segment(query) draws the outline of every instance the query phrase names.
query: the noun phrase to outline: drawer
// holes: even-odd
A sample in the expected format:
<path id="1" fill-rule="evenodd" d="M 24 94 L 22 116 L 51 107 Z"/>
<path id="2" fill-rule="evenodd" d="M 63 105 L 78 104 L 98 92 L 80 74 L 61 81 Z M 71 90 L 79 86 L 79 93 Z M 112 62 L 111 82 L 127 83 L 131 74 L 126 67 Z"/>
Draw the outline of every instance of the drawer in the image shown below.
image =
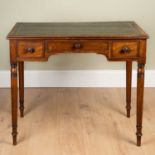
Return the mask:
<path id="1" fill-rule="evenodd" d="M 108 41 L 100 40 L 57 40 L 51 41 L 53 40 L 46 42 L 47 46 L 47 52 L 52 53 L 58 53 L 56 52 L 60 53 L 75 52 L 75 53 L 78 52 L 78 53 L 81 52 L 90 52 L 88 53 L 94 52 L 99 53 L 103 53 L 109 49 L 109 43 Z"/>
<path id="2" fill-rule="evenodd" d="M 42 41 L 18 41 L 17 48 L 17 53 L 19 58 L 29 58 L 27 59 L 39 58 L 44 57 L 44 42 Z"/>
<path id="3" fill-rule="evenodd" d="M 112 51 L 111 56 L 114 58 L 133 58 L 138 57 L 139 49 L 139 41 L 113 41 L 112 46 Z"/>

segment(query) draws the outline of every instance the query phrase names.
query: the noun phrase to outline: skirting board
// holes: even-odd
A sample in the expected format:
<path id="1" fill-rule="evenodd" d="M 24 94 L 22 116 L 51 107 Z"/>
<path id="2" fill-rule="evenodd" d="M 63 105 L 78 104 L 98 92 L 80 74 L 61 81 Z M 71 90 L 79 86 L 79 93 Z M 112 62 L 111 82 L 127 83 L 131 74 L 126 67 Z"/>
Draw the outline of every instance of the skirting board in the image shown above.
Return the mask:
<path id="1" fill-rule="evenodd" d="M 126 81 L 125 70 L 69 70 L 61 71 L 63 70 L 51 71 L 38 71 L 32 70 L 34 71 L 27 70 L 29 71 L 25 71 L 25 87 L 125 87 Z M 8 71 L 0 71 L 0 88 L 9 88 L 10 86 L 10 72 Z M 155 70 L 146 70 L 145 75 L 145 87 L 155 87 Z M 132 79 L 132 86 L 135 87 L 136 85 L 136 72 L 134 69 Z"/>

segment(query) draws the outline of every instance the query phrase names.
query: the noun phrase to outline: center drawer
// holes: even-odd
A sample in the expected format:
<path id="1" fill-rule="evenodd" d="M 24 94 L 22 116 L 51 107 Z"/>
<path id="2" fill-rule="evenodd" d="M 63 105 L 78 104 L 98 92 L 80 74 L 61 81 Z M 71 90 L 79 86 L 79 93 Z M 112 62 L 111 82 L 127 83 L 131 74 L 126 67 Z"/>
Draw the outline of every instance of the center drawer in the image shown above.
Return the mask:
<path id="1" fill-rule="evenodd" d="M 89 53 L 94 52 L 99 53 L 103 53 L 109 49 L 109 45 L 108 41 L 100 40 L 50 40 L 46 41 L 46 48 L 47 52 L 52 53 L 59 53 L 76 52 L 74 53 L 79 52 L 77 53 L 82 52 L 80 53 L 84 52 L 88 52 Z"/>

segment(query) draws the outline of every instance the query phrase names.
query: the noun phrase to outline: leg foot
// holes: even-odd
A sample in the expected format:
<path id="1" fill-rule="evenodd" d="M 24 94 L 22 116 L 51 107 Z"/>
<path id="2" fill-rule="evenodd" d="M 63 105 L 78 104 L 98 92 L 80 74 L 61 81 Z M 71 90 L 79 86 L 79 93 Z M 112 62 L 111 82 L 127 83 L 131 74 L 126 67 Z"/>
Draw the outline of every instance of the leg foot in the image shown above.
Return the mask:
<path id="1" fill-rule="evenodd" d="M 141 146 L 141 136 L 143 135 L 138 135 L 137 133 L 137 146 Z"/>
<path id="2" fill-rule="evenodd" d="M 141 142 L 142 132 L 142 126 L 136 126 L 137 130 L 136 137 L 137 135 L 137 146 L 141 146 Z"/>
<path id="3" fill-rule="evenodd" d="M 12 128 L 13 130 L 12 135 L 13 141 L 13 145 L 16 145 L 17 143 L 17 134 L 18 134 L 17 130 L 17 126 L 13 126 Z"/>

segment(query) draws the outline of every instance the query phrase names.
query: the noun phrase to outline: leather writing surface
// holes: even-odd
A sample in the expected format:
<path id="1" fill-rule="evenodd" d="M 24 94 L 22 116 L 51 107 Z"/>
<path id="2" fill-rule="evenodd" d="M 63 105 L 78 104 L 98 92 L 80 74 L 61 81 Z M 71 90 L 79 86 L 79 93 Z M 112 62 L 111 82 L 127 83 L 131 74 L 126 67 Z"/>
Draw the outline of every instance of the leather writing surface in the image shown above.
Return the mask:
<path id="1" fill-rule="evenodd" d="M 84 22 L 82 23 L 17 23 L 11 32 L 9 33 L 8 38 L 15 37 L 32 37 L 30 36 L 37 37 L 72 37 L 70 36 L 77 37 L 103 37 L 118 37 L 122 36 L 127 37 L 147 37 L 147 35 L 133 22 Z"/>

